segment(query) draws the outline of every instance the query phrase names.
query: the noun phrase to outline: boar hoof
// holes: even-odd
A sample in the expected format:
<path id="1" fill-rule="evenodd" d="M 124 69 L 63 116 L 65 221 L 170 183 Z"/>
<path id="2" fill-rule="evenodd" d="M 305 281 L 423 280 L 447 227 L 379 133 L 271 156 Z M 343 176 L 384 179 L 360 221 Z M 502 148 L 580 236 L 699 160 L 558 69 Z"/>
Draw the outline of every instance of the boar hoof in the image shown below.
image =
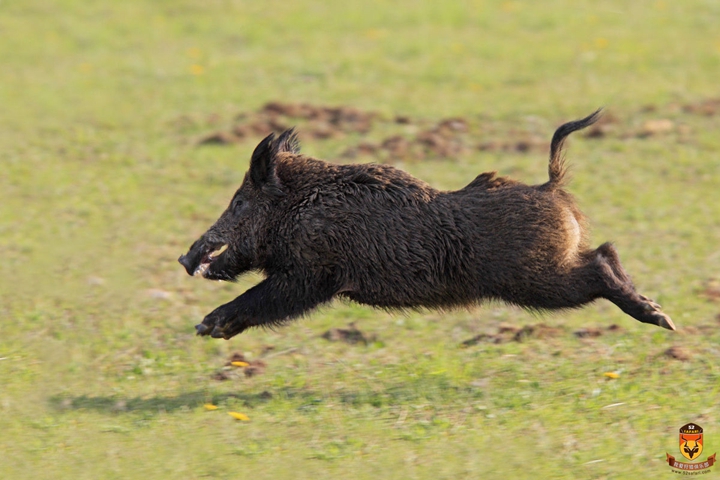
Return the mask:
<path id="1" fill-rule="evenodd" d="M 658 312 L 653 315 L 656 321 L 655 324 L 661 327 L 665 328 L 669 330 L 677 330 L 673 322 L 668 315 L 661 312 Z"/>
<path id="2" fill-rule="evenodd" d="M 211 335 L 212 338 L 225 338 L 225 336 L 222 329 L 216 326 L 217 327 L 214 327 L 210 335 Z"/>
<path id="3" fill-rule="evenodd" d="M 646 303 L 645 308 L 646 311 L 652 311 L 659 310 L 662 308 L 660 304 L 657 303 L 651 299 L 643 295 L 640 295 L 641 299 Z"/>
<path id="4" fill-rule="evenodd" d="M 636 318 L 643 322 L 652 324 L 671 330 L 677 330 L 671 318 L 660 310 L 661 306 L 650 298 L 640 295 L 642 302 L 642 306 L 643 314 Z"/>

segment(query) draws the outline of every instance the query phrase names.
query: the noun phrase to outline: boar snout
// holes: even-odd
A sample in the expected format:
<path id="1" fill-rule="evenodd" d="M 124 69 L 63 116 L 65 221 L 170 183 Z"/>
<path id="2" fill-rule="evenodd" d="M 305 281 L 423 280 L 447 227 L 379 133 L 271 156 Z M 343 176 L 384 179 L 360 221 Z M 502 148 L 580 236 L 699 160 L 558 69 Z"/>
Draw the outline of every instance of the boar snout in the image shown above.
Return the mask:
<path id="1" fill-rule="evenodd" d="M 195 274 L 202 263 L 203 258 L 207 254 L 207 249 L 204 241 L 201 239 L 192 244 L 186 255 L 181 255 L 178 259 L 178 261 L 185 269 L 188 274 L 192 276 Z"/>
<path id="2" fill-rule="evenodd" d="M 225 244 L 218 242 L 207 242 L 202 238 L 192 245 L 187 254 L 182 255 L 178 258 L 178 262 L 183 266 L 188 274 L 192 276 L 197 275 L 204 275 L 210 265 L 217 259 L 220 254 L 224 252 Z"/>
<path id="3" fill-rule="evenodd" d="M 192 261 L 189 256 L 185 255 L 181 255 L 178 259 L 178 261 L 185 269 L 188 274 L 192 276 L 194 272 L 194 266 Z"/>

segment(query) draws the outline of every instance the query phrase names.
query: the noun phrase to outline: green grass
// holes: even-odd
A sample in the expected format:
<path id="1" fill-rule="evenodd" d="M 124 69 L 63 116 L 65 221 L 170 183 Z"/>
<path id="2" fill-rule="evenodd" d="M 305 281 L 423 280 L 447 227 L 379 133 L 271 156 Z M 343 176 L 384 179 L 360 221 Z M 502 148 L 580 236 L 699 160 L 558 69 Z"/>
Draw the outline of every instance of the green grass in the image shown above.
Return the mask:
<path id="1" fill-rule="evenodd" d="M 720 96 L 719 4 L 707 1 L 571 2 L 312 2 L 168 1 L 92 2 L 0 1 L 0 327 L 0 469 L 3 478 L 658 478 L 671 475 L 664 453 L 677 454 L 677 428 L 692 421 L 706 428 L 705 456 L 720 450 L 719 305 L 702 294 L 708 280 L 720 278 L 720 117 L 686 113 L 680 105 Z M 689 132 L 640 138 L 571 139 L 568 155 L 574 179 L 569 187 L 592 222 L 594 245 L 612 239 L 641 291 L 660 301 L 681 330 L 675 334 L 636 322 L 605 301 L 577 311 L 540 317 L 495 303 L 468 311 L 390 314 L 339 301 L 279 331 L 250 331 L 227 342 L 194 337 L 192 326 L 217 305 L 229 301 L 259 279 L 250 275 L 234 286 L 188 278 L 175 259 L 217 218 L 245 173 L 253 141 L 230 147 L 195 147 L 198 137 L 226 126 L 237 113 L 251 111 L 271 100 L 354 107 L 434 121 L 451 116 L 479 118 L 497 128 L 486 139 L 529 131 L 548 139 L 557 125 L 605 105 L 629 132 L 651 119 L 669 118 Z M 545 181 L 546 154 L 472 152 L 455 159 L 406 162 L 401 166 L 439 188 L 460 188 L 482 171 L 496 170 L 528 182 Z M 561 327 L 557 337 L 460 348 L 462 341 L 506 323 L 521 326 L 542 322 Z M 273 346 L 264 374 L 220 382 L 212 378 L 233 351 L 258 359 L 267 345 Z M 365 347 L 327 342 L 320 334 L 352 322 L 378 339 Z M 304 142 L 304 152 L 332 160 L 357 138 Z M 572 332 L 584 326 L 605 327 L 615 323 L 624 330 L 592 339 L 577 339 Z M 671 346 L 683 347 L 692 357 L 685 363 L 662 355 Z M 239 423 L 226 413 L 244 412 L 251 420 Z M 620 372 L 619 379 L 606 379 L 604 372 Z"/>

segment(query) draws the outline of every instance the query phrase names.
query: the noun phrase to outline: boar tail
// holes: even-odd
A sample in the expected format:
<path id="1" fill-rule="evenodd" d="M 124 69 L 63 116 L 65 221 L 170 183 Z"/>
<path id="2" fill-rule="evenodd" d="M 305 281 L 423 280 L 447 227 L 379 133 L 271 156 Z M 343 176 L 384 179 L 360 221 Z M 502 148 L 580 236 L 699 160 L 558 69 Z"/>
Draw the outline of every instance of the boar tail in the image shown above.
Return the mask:
<path id="1" fill-rule="evenodd" d="M 550 157 L 548 170 L 549 174 L 549 181 L 545 186 L 549 188 L 559 187 L 563 185 L 566 172 L 565 160 L 563 154 L 563 148 L 566 138 L 573 132 L 587 127 L 593 124 L 600 118 L 602 109 L 599 109 L 590 115 L 580 120 L 572 121 L 561 125 L 555 132 L 552 139 L 550 151 Z"/>

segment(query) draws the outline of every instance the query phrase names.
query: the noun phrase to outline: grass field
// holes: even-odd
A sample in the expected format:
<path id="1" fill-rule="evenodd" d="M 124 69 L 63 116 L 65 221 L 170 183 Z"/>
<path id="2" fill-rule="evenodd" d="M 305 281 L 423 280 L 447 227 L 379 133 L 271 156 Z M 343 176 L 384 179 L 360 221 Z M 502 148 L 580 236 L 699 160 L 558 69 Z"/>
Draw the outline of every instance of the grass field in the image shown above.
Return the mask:
<path id="1" fill-rule="evenodd" d="M 678 457 L 678 427 L 695 421 L 705 429 L 704 458 L 720 449 L 720 107 L 720 3 L 708 1 L 588 1 L 364 2 L 136 1 L 123 2 L 0 0 L 0 425 L 0 475 L 3 479 L 326 478 L 670 478 L 665 452 Z M 361 141 L 380 142 L 390 132 L 408 136 L 445 118 L 464 118 L 470 127 L 463 152 L 451 158 L 402 159 L 397 165 L 441 189 L 461 188 L 482 171 L 494 170 L 529 183 L 546 181 L 547 153 L 542 149 L 474 148 L 479 142 L 511 142 L 520 137 L 548 139 L 559 124 L 605 106 L 612 123 L 594 139 L 576 133 L 568 144 L 573 180 L 569 188 L 591 220 L 593 245 L 612 239 L 640 291 L 660 302 L 679 328 L 677 333 L 638 323 L 605 300 L 578 311 L 539 316 L 495 303 L 467 311 L 391 314 L 339 301 L 279 331 L 252 330 L 227 342 L 195 337 L 193 327 L 207 313 L 258 281 L 252 274 L 233 285 L 189 278 L 175 259 L 218 217 L 242 179 L 258 135 L 227 146 L 197 146 L 203 136 L 230 128 L 239 113 L 255 112 L 269 101 L 355 107 L 382 118 L 366 137 L 355 132 L 320 141 L 300 132 L 306 154 L 345 163 L 342 152 Z M 327 341 L 321 334 L 352 323 L 371 340 L 358 344 Z M 253 377 L 225 364 L 235 352 L 263 365 Z M 392 122 L 395 114 L 414 119 L 407 128 Z M 235 420 L 228 412 L 244 413 L 250 421 Z M 462 343 L 484 333 L 475 345 Z"/>

